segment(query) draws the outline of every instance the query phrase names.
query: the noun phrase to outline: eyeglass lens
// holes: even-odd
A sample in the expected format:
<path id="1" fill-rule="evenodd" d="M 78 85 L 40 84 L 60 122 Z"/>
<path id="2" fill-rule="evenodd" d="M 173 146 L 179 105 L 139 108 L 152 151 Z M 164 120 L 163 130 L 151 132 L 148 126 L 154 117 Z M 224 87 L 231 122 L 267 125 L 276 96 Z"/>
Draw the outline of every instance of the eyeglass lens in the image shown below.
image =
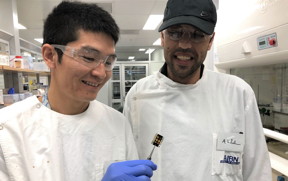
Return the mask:
<path id="1" fill-rule="evenodd" d="M 111 71 L 113 68 L 117 58 L 116 55 L 103 56 L 98 50 L 87 47 L 82 47 L 82 48 L 77 50 L 74 48 L 68 46 L 58 45 L 51 45 L 53 46 L 58 49 L 59 49 L 65 54 L 73 58 L 78 62 L 90 68 L 96 68 L 100 63 L 104 63 L 106 72 L 107 71 Z"/>
<path id="2" fill-rule="evenodd" d="M 106 56 L 104 56 L 97 50 L 89 48 L 84 48 L 86 47 L 79 49 L 77 52 L 77 56 L 84 60 L 83 64 L 84 63 L 87 67 L 88 66 L 92 68 L 97 67 L 100 63 L 104 63 L 105 65 L 106 70 L 112 70 L 113 68 L 113 66 L 116 60 L 116 56 L 112 55 Z"/>
<path id="3" fill-rule="evenodd" d="M 197 30 L 191 31 L 187 31 L 180 29 L 167 29 L 167 33 L 169 38 L 174 41 L 187 40 L 189 40 L 193 42 L 198 43 L 205 41 L 207 39 L 207 35 L 206 34 L 202 32 Z"/>

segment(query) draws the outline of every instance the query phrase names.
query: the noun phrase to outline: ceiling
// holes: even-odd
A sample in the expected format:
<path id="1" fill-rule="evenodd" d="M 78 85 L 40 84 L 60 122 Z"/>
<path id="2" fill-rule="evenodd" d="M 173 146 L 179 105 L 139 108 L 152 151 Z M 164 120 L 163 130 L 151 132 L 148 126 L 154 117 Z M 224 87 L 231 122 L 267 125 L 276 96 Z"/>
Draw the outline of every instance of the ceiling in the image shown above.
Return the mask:
<path id="1" fill-rule="evenodd" d="M 139 52 L 139 48 L 151 48 L 160 49 L 160 46 L 153 46 L 153 44 L 160 36 L 157 30 L 142 30 L 143 27 L 150 14 L 163 14 L 167 0 L 78 0 L 84 2 L 94 2 L 99 4 L 104 9 L 111 13 L 120 28 L 120 39 L 116 47 L 116 52 L 119 60 L 128 60 L 128 56 L 135 56 L 135 61 L 143 61 L 149 59 L 149 55 L 144 52 Z M 28 29 L 24 30 L 19 30 L 20 38 L 40 47 L 42 44 L 34 40 L 34 38 L 42 38 L 43 24 L 44 20 L 54 7 L 62 1 L 60 0 L 17 0 L 18 21 Z"/>

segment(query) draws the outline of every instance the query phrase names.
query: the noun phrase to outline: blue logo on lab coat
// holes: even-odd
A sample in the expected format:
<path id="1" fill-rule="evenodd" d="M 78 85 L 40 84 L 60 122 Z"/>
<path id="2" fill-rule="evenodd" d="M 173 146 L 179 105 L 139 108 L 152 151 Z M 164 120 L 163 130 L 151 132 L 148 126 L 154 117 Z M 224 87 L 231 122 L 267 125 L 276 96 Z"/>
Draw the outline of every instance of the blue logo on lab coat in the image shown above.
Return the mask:
<path id="1" fill-rule="evenodd" d="M 219 161 L 221 162 L 219 163 L 226 163 L 235 165 L 239 165 L 240 164 L 239 159 L 239 157 L 230 156 L 228 155 L 224 155 L 224 159 Z"/>

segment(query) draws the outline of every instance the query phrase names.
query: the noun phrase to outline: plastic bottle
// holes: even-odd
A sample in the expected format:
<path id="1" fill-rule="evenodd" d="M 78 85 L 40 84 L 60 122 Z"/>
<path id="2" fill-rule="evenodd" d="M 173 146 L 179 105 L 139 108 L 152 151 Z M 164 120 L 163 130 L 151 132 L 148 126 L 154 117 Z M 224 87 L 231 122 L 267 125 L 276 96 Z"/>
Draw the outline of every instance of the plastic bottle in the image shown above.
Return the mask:
<path id="1" fill-rule="evenodd" d="M 14 68 L 22 68 L 22 60 L 23 62 L 22 56 L 15 56 L 14 63 Z"/>

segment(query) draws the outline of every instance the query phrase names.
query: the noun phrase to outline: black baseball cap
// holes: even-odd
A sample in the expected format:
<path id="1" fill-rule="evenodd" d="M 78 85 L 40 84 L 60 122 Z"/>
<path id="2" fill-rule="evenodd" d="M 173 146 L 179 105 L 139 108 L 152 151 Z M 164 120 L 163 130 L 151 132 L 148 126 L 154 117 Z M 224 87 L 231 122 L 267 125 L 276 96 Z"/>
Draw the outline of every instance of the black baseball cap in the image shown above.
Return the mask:
<path id="1" fill-rule="evenodd" d="M 199 29 L 209 35 L 213 33 L 217 20 L 217 15 L 216 8 L 212 0 L 168 0 L 164 14 L 163 24 L 159 27 L 158 31 L 160 32 L 169 27 L 173 25 L 180 24 L 186 24 L 191 25 Z"/>

